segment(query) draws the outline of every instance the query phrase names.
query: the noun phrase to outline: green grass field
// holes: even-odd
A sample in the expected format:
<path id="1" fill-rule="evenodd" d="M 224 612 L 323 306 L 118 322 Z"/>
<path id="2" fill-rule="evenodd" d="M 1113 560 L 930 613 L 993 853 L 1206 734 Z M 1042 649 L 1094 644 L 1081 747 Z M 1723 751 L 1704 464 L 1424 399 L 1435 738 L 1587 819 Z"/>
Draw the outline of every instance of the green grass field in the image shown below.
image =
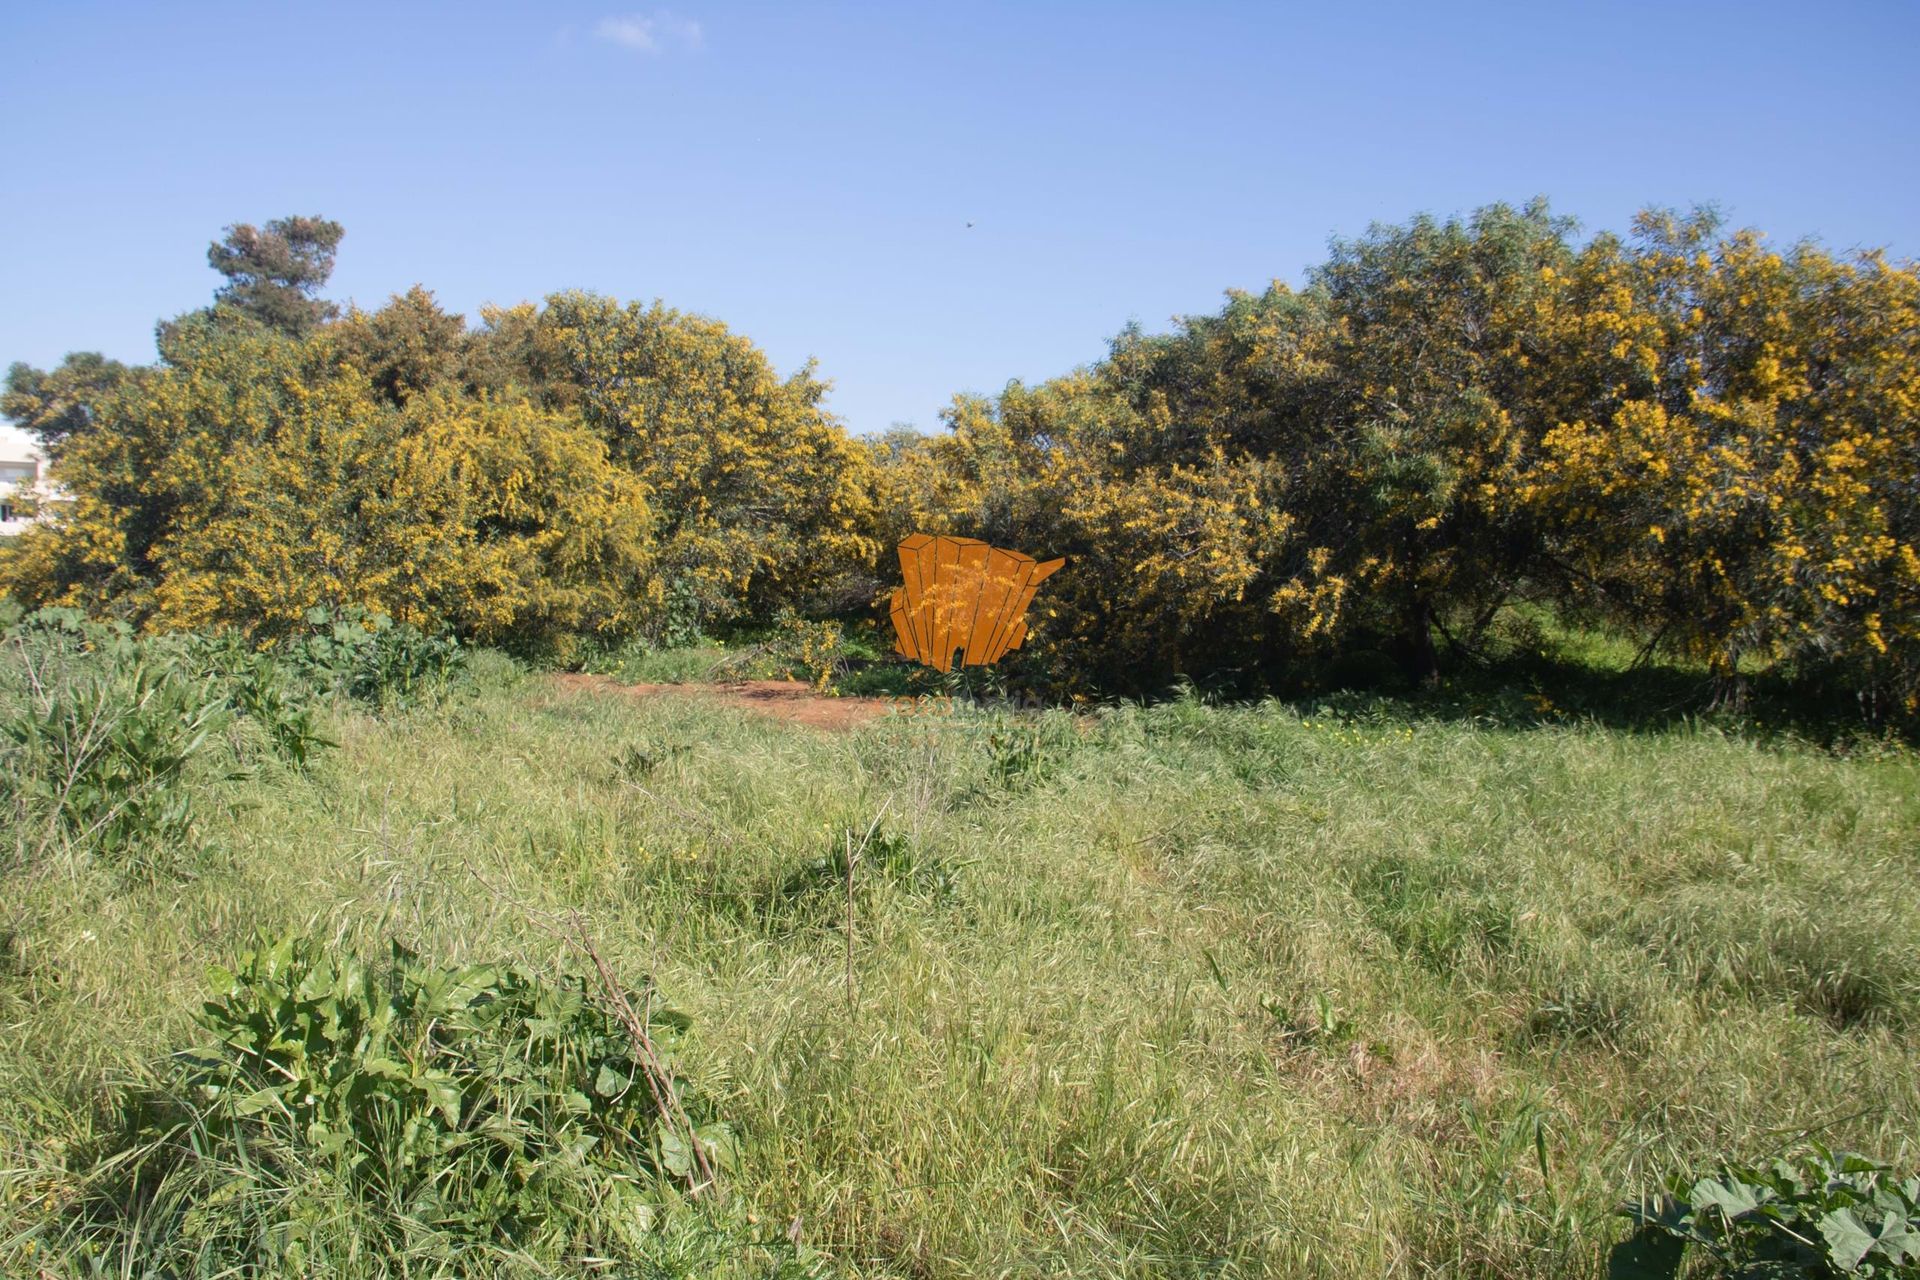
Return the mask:
<path id="1" fill-rule="evenodd" d="M 276 768 L 221 790 L 203 828 L 211 848 L 185 875 L 131 881 L 97 865 L 65 864 L 11 888 L 0 990 L 0 1269 L 11 1275 L 87 1273 L 60 1245 L 78 1193 L 75 1164 L 112 1118 L 105 1101 L 192 1040 L 208 965 L 231 964 L 257 931 L 309 930 L 371 956 L 397 937 L 434 961 L 561 960 L 544 914 L 577 909 L 616 971 L 647 976 L 694 1021 L 686 1061 L 743 1138 L 721 1205 L 671 1215 L 714 1231 L 655 1269 L 562 1274 L 761 1274 L 767 1241 L 796 1240 L 819 1273 L 852 1276 L 1574 1276 L 1602 1274 L 1622 1198 L 1722 1155 L 1764 1156 L 1812 1138 L 1910 1166 L 1920 1153 L 1920 761 L 1900 750 L 1844 756 L 1682 725 L 1650 732 L 1576 722 L 1502 726 L 1356 702 L 1349 714 L 1180 702 L 1091 713 L 891 715 L 848 733 L 824 733 L 683 696 L 632 699 L 528 675 L 445 705 L 382 717 L 343 709 L 309 774 Z M 878 824 L 851 895 L 832 858 Z"/>

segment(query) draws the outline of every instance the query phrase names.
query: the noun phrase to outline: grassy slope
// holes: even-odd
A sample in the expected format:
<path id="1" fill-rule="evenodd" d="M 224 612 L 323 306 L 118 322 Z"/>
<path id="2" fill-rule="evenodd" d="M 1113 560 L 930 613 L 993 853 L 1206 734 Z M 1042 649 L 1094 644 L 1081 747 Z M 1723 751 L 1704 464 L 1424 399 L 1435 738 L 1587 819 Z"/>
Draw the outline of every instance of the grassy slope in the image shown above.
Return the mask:
<path id="1" fill-rule="evenodd" d="M 209 828 L 221 850 L 192 881 L 143 889 L 90 872 L 37 885 L 0 996 L 0 1155 L 11 1170 L 0 1226 L 30 1221 L 39 1195 L 62 1193 L 62 1144 L 85 1140 L 91 1094 L 186 1040 L 204 965 L 229 959 L 254 929 L 308 925 L 371 950 L 395 933 L 437 959 L 556 954 L 527 910 L 581 907 L 617 967 L 657 979 L 697 1021 L 694 1061 L 750 1140 L 734 1189 L 770 1233 L 791 1224 L 851 1275 L 1597 1274 L 1618 1198 L 1677 1165 L 1788 1146 L 1803 1132 L 1912 1164 L 1920 1122 L 1919 764 L 1910 755 L 1851 761 L 1700 732 L 1306 720 L 1282 708 L 1214 710 L 1189 702 L 1080 721 L 1049 715 L 1027 739 L 988 719 L 901 719 L 832 737 L 677 698 L 646 703 L 568 693 L 538 678 L 475 702 L 385 722 L 352 714 L 314 777 L 254 780 Z M 847 990 L 843 891 L 804 871 L 884 807 L 917 869 L 867 872 Z M 635 743 L 666 763 L 624 778 L 613 761 Z"/>

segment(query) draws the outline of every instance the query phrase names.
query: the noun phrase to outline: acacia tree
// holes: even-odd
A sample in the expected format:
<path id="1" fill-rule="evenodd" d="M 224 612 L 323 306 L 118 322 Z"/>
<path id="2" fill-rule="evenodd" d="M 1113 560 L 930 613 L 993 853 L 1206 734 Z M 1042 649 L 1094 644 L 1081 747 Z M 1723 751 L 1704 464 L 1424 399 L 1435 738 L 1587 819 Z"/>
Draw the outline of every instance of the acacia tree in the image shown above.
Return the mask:
<path id="1" fill-rule="evenodd" d="M 479 402 L 448 394 L 421 395 L 399 413 L 377 402 L 364 380 L 350 373 L 313 388 L 274 429 L 257 433 L 226 458 L 221 487 L 189 511 L 162 550 L 156 614 L 165 625 L 234 627 L 269 637 L 294 625 L 312 604 L 363 606 L 402 621 L 565 660 L 579 635 L 615 639 L 632 634 L 646 618 L 650 516 L 636 480 L 608 460 L 604 444 L 576 420 L 540 412 L 523 401 Z"/>
<path id="2" fill-rule="evenodd" d="M 583 418 L 604 438 L 614 461 L 632 470 L 644 487 L 657 522 L 659 591 L 671 593 L 682 623 L 717 621 L 746 613 L 765 615 L 782 603 L 820 602 L 853 569 L 873 564 L 877 548 L 871 534 L 870 453 L 820 407 L 826 388 L 809 366 L 782 380 L 759 348 L 714 319 L 582 293 L 562 293 L 549 299 L 530 349 L 560 366 L 553 376 L 571 385 Z"/>
<path id="3" fill-rule="evenodd" d="M 28 530 L 0 570 L 0 587 L 29 605 L 72 604 L 162 628 L 227 627 L 266 640 L 287 632 L 313 605 L 358 605 L 427 627 L 562 656 L 576 634 L 616 638 L 639 630 L 649 610 L 650 513 L 637 477 L 611 461 L 605 443 L 575 417 L 544 412 L 517 398 L 473 399 L 449 390 L 420 394 L 396 408 L 339 351 L 328 328 L 297 341 L 256 326 L 234 329 L 201 314 L 175 328 L 165 363 L 142 372 L 137 390 L 110 398 L 93 429 L 72 439 L 61 460 L 61 483 L 71 496 L 53 521 Z"/>
<path id="4" fill-rule="evenodd" d="M 385 399 L 399 406 L 423 392 L 461 379 L 471 342 L 462 316 L 442 310 L 431 291 L 417 284 L 403 294 L 392 296 L 386 305 L 373 313 L 354 308 L 332 328 L 332 336 L 343 359 L 364 372 Z"/>
<path id="5" fill-rule="evenodd" d="M 984 531 L 998 528 L 1046 553 L 1076 556 L 1083 572 L 1057 577 L 1050 594 L 1072 613 L 1051 637 L 1072 668 L 1138 684 L 1258 668 L 1384 643 L 1416 678 L 1436 670 L 1433 631 L 1460 619 L 1469 634 L 1528 579 L 1535 541 L 1531 514 L 1512 501 L 1512 479 L 1547 427 L 1537 389 L 1538 317 L 1569 262 L 1568 225 L 1539 204 L 1520 210 L 1495 205 L 1466 220 L 1420 219 L 1339 244 L 1303 292 L 1276 285 L 1260 295 L 1232 294 L 1219 315 L 1187 318 L 1168 336 L 1124 331 L 1100 366 L 1032 389 L 1014 383 L 992 404 L 957 400 L 949 440 L 935 451 L 957 478 L 946 486 Z"/>
<path id="6" fill-rule="evenodd" d="M 1656 643 L 1703 659 L 1737 697 L 1743 660 L 1842 665 L 1857 688 L 1899 708 L 1920 692 L 1920 665 L 1914 662 L 1920 570 L 1914 512 L 1920 450 L 1920 274 L 1871 254 L 1846 262 L 1806 244 L 1776 253 L 1753 231 L 1724 234 L 1711 210 L 1684 218 L 1656 211 L 1641 215 L 1631 241 L 1601 236 L 1581 255 L 1571 287 L 1546 325 L 1563 413 L 1517 493 L 1544 521 L 1555 560 L 1567 569 L 1568 599 L 1589 603 Z"/>
<path id="7" fill-rule="evenodd" d="M 1453 617 L 1474 629 L 1519 588 L 1533 568 L 1534 539 L 1528 513 L 1510 500 L 1514 476 L 1547 426 L 1539 414 L 1537 318 L 1570 259 L 1570 224 L 1537 202 L 1521 210 L 1495 204 L 1464 220 L 1417 219 L 1403 227 L 1376 227 L 1360 240 L 1340 243 L 1312 279 L 1328 310 L 1319 410 L 1291 423 L 1305 435 L 1283 445 L 1283 455 L 1307 477 L 1298 500 L 1307 555 L 1322 562 L 1291 579 L 1275 597 L 1283 613 L 1312 600 L 1315 581 L 1336 575 L 1350 585 L 1342 598 L 1355 624 L 1392 637 L 1410 674 L 1425 679 L 1437 669 L 1432 632 Z"/>

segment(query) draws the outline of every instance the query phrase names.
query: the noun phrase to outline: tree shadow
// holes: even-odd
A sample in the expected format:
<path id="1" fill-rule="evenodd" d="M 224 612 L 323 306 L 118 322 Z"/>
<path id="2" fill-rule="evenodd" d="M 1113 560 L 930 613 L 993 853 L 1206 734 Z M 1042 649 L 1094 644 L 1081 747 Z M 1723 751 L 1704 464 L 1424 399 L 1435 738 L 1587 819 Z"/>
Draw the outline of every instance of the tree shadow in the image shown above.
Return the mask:
<path id="1" fill-rule="evenodd" d="M 1737 684 L 1712 677 L 1703 669 L 1656 662 L 1617 668 L 1561 653 L 1513 653 L 1486 661 L 1454 661 L 1430 684 L 1416 687 L 1396 678 L 1334 687 L 1299 687 L 1279 695 L 1307 713 L 1355 718 L 1470 723 L 1509 731 L 1591 723 L 1620 733 L 1651 734 L 1703 727 L 1759 741 L 1792 741 L 1844 752 L 1913 744 L 1912 728 L 1871 722 L 1854 696 L 1816 680 L 1773 670 L 1747 674 Z"/>

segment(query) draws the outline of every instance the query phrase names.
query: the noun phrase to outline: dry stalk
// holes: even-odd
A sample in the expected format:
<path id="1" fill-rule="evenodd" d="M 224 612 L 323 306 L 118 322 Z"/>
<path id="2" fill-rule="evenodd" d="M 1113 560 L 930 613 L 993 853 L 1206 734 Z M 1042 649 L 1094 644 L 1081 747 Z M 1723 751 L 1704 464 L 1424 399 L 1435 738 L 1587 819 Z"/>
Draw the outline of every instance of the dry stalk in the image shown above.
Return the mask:
<path id="1" fill-rule="evenodd" d="M 674 1088 L 672 1073 L 647 1028 L 646 1010 L 636 1010 L 623 985 L 619 982 L 594 943 L 579 912 L 571 910 L 563 914 L 541 911 L 495 887 L 475 868 L 469 867 L 470 874 L 497 899 L 517 904 L 536 925 L 586 958 L 592 964 L 607 1004 L 625 1032 L 663 1128 L 683 1139 L 691 1157 L 696 1180 L 687 1194 L 696 1198 L 709 1190 L 717 1194 L 722 1190 L 718 1171 Z M 647 999 L 651 1000 L 652 987 L 649 979 Z"/>
<path id="2" fill-rule="evenodd" d="M 591 962 L 601 982 L 604 998 L 626 1031 L 661 1122 L 685 1141 L 698 1179 L 688 1194 L 695 1198 L 707 1190 L 720 1191 L 719 1174 L 673 1086 L 672 1075 L 648 1031 L 645 1015 L 635 1010 L 627 994 L 595 946 L 578 913 L 569 912 L 562 937 Z"/>

